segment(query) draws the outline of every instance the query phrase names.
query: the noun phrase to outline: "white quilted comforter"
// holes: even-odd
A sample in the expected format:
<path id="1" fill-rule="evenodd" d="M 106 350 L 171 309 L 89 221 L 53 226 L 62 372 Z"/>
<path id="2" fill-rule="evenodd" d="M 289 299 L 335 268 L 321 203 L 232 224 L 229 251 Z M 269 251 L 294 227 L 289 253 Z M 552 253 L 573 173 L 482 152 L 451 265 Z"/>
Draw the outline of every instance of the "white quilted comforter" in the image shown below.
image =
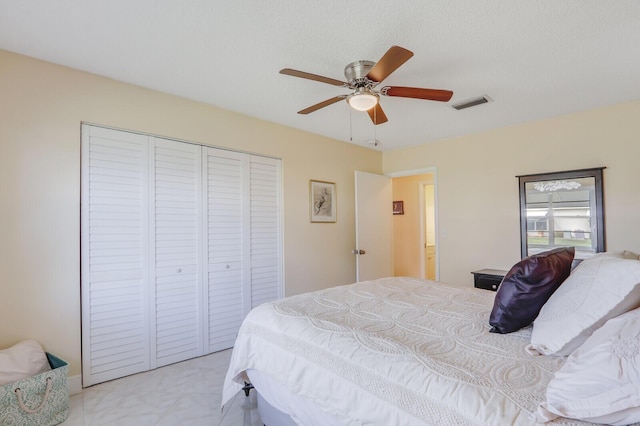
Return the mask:
<path id="1" fill-rule="evenodd" d="M 241 328 L 234 349 L 223 392 L 223 405 L 239 391 L 249 369 L 259 370 L 297 394 L 307 398 L 347 425 L 535 425 L 532 414 L 543 399 L 546 387 L 553 374 L 564 362 L 563 358 L 528 355 L 524 350 L 530 339 L 530 328 L 507 335 L 489 333 L 488 319 L 495 293 L 487 291 L 410 278 L 385 278 L 296 296 L 259 306 L 248 315 Z M 552 424 L 583 424 L 575 421 L 559 419 Z"/>

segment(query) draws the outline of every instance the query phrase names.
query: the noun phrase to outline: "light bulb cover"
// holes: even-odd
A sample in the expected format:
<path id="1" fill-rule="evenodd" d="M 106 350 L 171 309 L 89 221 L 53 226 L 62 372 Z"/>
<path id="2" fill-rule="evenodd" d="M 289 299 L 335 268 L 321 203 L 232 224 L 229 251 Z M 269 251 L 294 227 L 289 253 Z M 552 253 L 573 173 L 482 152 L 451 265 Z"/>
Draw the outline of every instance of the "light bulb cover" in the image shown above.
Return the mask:
<path id="1" fill-rule="evenodd" d="M 378 102 L 378 96 L 370 92 L 362 91 L 364 92 L 358 92 L 350 96 L 347 100 L 350 106 L 355 109 L 359 111 L 365 111 L 370 109 L 374 107 Z"/>

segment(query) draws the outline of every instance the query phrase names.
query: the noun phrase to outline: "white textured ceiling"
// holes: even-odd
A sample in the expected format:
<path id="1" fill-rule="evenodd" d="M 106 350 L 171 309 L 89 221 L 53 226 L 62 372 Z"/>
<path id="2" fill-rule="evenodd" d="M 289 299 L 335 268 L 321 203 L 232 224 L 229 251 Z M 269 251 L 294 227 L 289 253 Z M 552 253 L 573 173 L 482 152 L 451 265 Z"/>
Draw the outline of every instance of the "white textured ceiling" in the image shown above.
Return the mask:
<path id="1" fill-rule="evenodd" d="M 336 95 L 348 93 L 348 89 L 278 74 L 279 69 L 288 67 L 344 81 L 343 68 L 355 60 L 377 60 L 394 44 L 414 51 L 414 56 L 381 84 L 454 90 L 454 96 L 449 104 L 422 100 L 383 97 L 381 103 L 390 122 L 375 127 L 375 136 L 382 142 L 376 149 L 389 150 L 632 100 L 640 99 L 640 0 L 561 0 L 262 0 L 0 0 L 0 48 L 209 104 L 284 125 L 365 146 L 374 136 L 374 128 L 366 113 L 351 112 L 343 101 L 305 116 L 295 112 Z M 485 94 L 494 102 L 456 112 L 450 104 Z"/>

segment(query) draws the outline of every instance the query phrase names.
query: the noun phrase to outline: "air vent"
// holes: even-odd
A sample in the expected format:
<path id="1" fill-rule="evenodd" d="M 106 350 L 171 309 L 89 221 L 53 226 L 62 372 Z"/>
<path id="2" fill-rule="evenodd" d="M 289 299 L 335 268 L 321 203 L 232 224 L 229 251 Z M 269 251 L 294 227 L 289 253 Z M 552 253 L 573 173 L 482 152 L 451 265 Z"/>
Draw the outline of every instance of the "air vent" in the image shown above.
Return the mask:
<path id="1" fill-rule="evenodd" d="M 493 100 L 486 95 L 484 95 L 479 97 L 470 99 L 454 104 L 452 104 L 452 107 L 457 110 L 460 110 L 487 103 Z"/>

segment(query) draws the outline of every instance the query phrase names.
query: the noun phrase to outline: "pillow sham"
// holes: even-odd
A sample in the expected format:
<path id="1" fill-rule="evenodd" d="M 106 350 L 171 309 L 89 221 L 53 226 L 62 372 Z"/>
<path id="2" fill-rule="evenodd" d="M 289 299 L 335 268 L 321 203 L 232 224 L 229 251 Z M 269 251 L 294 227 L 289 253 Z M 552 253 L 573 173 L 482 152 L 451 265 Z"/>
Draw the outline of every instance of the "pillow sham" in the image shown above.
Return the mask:
<path id="1" fill-rule="evenodd" d="M 527 346 L 527 351 L 532 354 L 537 354 L 567 356 L 578 347 L 598 328 L 608 320 L 640 306 L 640 261 L 617 256 L 594 256 L 583 261 L 571 274 L 563 284 L 549 299 L 541 310 L 533 325 L 531 344 Z"/>
<path id="2" fill-rule="evenodd" d="M 624 425 L 640 422 L 640 309 L 637 309 L 610 320 L 585 341 L 583 345 L 570 355 L 564 365 L 555 373 L 546 390 L 546 401 L 540 404 L 536 413 L 536 421 L 547 422 L 559 417 L 565 417 L 597 423 Z"/>
<path id="3" fill-rule="evenodd" d="M 515 264 L 504 277 L 495 296 L 493 308 L 490 317 L 491 332 L 504 334 L 516 331 L 531 324 L 537 316 L 543 305 L 564 280 L 569 276 L 575 252 L 574 247 L 563 247 L 530 256 Z"/>

